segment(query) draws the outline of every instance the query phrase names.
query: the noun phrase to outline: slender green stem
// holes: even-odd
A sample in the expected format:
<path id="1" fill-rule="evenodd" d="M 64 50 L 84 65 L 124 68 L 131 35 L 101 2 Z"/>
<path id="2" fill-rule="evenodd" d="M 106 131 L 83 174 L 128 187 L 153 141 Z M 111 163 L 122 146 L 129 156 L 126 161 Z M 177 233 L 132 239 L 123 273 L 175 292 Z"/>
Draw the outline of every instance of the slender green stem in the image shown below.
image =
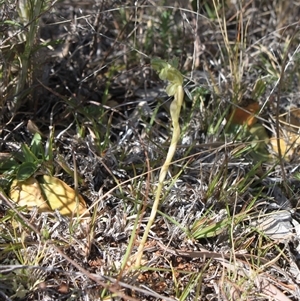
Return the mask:
<path id="1" fill-rule="evenodd" d="M 157 212 L 165 179 L 168 171 L 169 166 L 175 153 L 177 144 L 180 138 L 180 129 L 179 120 L 180 112 L 183 101 L 184 96 L 183 85 L 182 87 L 183 80 L 181 75 L 178 70 L 170 65 L 160 61 L 161 65 L 163 67 L 160 73 L 160 77 L 163 79 L 167 79 L 172 83 L 168 86 L 167 91 L 169 95 L 174 95 L 174 99 L 171 104 L 170 108 L 170 112 L 172 121 L 173 128 L 173 132 L 170 146 L 169 147 L 166 159 L 160 171 L 158 185 L 155 196 L 155 199 L 152 208 L 151 213 L 136 255 L 136 261 L 135 266 L 140 268 L 144 247 L 146 242 L 151 228 L 154 222 Z"/>

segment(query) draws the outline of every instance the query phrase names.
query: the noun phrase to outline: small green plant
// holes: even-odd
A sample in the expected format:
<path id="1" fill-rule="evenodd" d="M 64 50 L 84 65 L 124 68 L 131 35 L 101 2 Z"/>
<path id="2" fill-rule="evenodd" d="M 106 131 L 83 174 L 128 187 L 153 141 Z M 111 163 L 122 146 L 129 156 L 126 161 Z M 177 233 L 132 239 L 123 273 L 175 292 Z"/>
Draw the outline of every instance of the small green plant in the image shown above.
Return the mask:
<path id="1" fill-rule="evenodd" d="M 15 111 L 21 106 L 24 95 L 24 91 L 25 85 L 29 75 L 31 67 L 31 62 L 33 55 L 38 49 L 37 41 L 38 27 L 39 19 L 41 15 L 47 8 L 49 4 L 49 0 L 19 0 L 17 6 L 17 10 L 19 17 L 19 23 L 13 21 L 13 24 L 18 28 L 24 28 L 18 36 L 20 44 L 24 44 L 24 47 L 20 47 L 21 51 L 17 53 L 20 69 L 20 71 L 17 80 L 15 91 L 14 103 L 14 107 Z"/>
<path id="2" fill-rule="evenodd" d="M 159 78 L 163 80 L 167 80 L 171 83 L 167 86 L 166 91 L 169 96 L 174 96 L 174 100 L 172 102 L 170 106 L 170 113 L 172 121 L 173 129 L 173 133 L 166 159 L 160 171 L 158 185 L 155 196 L 155 199 L 152 208 L 151 214 L 137 252 L 136 267 L 140 267 L 143 253 L 144 246 L 148 237 L 148 234 L 156 216 L 157 211 L 160 200 L 164 182 L 166 176 L 168 171 L 169 166 L 175 153 L 177 144 L 180 138 L 180 131 L 179 118 L 184 96 L 183 81 L 183 77 L 177 69 L 177 63 L 175 60 L 169 64 L 162 60 L 157 58 L 152 60 L 151 64 L 154 69 L 159 72 Z"/>
<path id="3" fill-rule="evenodd" d="M 11 158 L 0 166 L 0 171 L 2 171 L 4 178 L 4 182 L 6 179 L 10 198 L 20 206 L 26 206 L 30 210 L 36 206 L 40 212 L 58 210 L 63 215 L 74 216 L 75 213 L 85 216 L 89 216 L 84 199 L 77 193 L 78 175 L 74 171 L 75 190 L 59 179 L 53 176 L 54 170 L 54 165 L 52 147 L 52 138 L 48 140 L 46 151 L 44 152 L 42 141 L 39 133 L 35 133 L 30 148 L 25 143 L 21 147 L 21 153 L 16 154 L 15 158 Z M 69 170 L 70 174 L 73 171 Z"/>
<path id="4" fill-rule="evenodd" d="M 174 24 L 174 19 L 172 15 L 172 10 L 168 10 L 164 9 L 165 10 L 160 11 L 158 20 L 155 21 L 151 20 L 147 22 L 147 31 L 146 29 L 144 40 L 142 45 L 139 45 L 144 48 L 146 53 L 153 53 L 153 40 L 155 39 L 158 46 L 159 50 L 162 55 L 169 52 L 179 45 L 176 44 L 180 32 L 175 33 L 174 30 L 176 28 L 176 24 Z M 176 51 L 180 51 L 178 48 Z"/>
<path id="5" fill-rule="evenodd" d="M 42 139 L 39 133 L 36 133 L 33 138 L 30 146 L 22 144 L 20 153 L 16 153 L 5 161 L 0 165 L 0 172 L 4 175 L 6 179 L 10 180 L 15 179 L 22 181 L 26 180 L 36 173 L 38 170 L 42 170 L 46 173 L 52 174 L 53 170 L 53 156 L 51 139 L 50 139 L 45 151 L 42 143 Z"/>

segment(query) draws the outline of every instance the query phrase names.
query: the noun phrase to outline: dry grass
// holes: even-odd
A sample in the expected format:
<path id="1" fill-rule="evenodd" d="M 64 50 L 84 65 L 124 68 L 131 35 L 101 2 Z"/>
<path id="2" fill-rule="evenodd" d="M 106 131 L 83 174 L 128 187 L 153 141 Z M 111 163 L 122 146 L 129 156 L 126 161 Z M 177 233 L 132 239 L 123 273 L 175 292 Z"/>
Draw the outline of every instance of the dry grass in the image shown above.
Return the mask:
<path id="1" fill-rule="evenodd" d="M 298 211 L 299 187 L 299 161 L 297 140 L 288 137 L 297 137 L 300 124 L 295 108 L 299 108 L 299 4 L 288 1 L 185 1 L 78 1 L 43 2 L 40 13 L 30 21 L 21 18 L 17 1 L 0 1 L 2 40 L 0 44 L 0 108 L 0 173 L 0 299 L 7 300 L 253 300 L 299 300 L 299 215 Z M 17 207 L 6 195 L 14 172 L 3 165 L 8 153 L 19 156 L 21 143 L 31 144 L 32 131 L 27 125 L 28 120 L 33 121 L 44 135 L 43 142 L 47 148 L 52 140 L 54 157 L 50 164 L 55 175 L 74 187 L 74 180 L 66 171 L 67 167 L 79 176 L 79 190 L 88 204 L 93 218 L 82 223 L 60 216 L 58 212 L 47 213 L 27 212 Z M 149 66 L 153 56 L 168 60 L 178 57 L 179 69 L 185 77 L 186 98 L 181 114 L 181 139 L 164 185 L 159 211 L 146 243 L 142 265 L 138 270 L 134 266 L 134 257 L 146 225 L 155 195 L 159 172 L 166 156 L 172 131 L 169 113 L 170 99 L 166 96 L 164 85 Z M 261 109 L 257 116 L 259 126 L 253 129 L 225 122 L 233 108 L 239 108 L 243 99 L 253 99 L 259 102 Z M 269 137 L 278 138 L 284 135 L 288 142 L 284 149 L 272 149 L 268 142 Z M 36 32 L 30 43 L 30 28 Z M 54 130 L 51 137 L 49 127 Z"/>

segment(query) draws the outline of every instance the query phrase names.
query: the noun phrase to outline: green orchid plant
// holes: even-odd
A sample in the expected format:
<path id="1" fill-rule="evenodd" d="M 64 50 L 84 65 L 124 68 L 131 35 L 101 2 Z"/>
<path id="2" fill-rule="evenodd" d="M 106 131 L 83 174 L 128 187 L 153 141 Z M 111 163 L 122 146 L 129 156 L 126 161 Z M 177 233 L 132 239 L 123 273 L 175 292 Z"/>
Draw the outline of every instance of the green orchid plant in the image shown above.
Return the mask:
<path id="1" fill-rule="evenodd" d="M 154 222 L 157 212 L 160 201 L 163 184 L 165 179 L 171 162 L 176 150 L 177 144 L 180 138 L 180 130 L 179 119 L 181 108 L 183 103 L 184 95 L 183 82 L 183 78 L 182 74 L 178 71 L 177 66 L 177 61 L 175 60 L 169 63 L 157 58 L 156 58 L 151 61 L 152 68 L 157 71 L 161 80 L 166 80 L 170 82 L 166 89 L 166 93 L 170 96 L 174 96 L 174 100 L 172 102 L 170 106 L 170 112 L 173 128 L 173 132 L 171 142 L 168 151 L 166 159 L 160 171 L 157 190 L 156 189 L 155 199 L 152 208 L 151 213 L 136 255 L 136 261 L 135 263 L 136 267 L 140 267 L 142 258 L 143 252 L 144 247 L 147 240 L 150 229 Z"/>

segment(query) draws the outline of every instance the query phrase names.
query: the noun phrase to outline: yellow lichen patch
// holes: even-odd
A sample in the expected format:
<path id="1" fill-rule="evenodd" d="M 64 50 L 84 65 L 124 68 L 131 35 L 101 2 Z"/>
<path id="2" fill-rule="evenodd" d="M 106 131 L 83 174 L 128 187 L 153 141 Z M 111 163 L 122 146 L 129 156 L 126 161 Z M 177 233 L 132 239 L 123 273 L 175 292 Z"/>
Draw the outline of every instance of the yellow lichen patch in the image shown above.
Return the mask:
<path id="1" fill-rule="evenodd" d="M 80 194 L 76 194 L 74 190 L 64 182 L 57 178 L 45 175 L 37 179 L 33 177 L 23 181 L 14 180 L 11 186 L 9 195 L 12 200 L 21 206 L 26 206 L 29 211 L 36 207 L 39 212 L 51 212 L 57 209 L 63 215 L 72 217 L 81 216 L 86 217 L 90 216 L 88 209 L 84 200 Z"/>
<path id="2" fill-rule="evenodd" d="M 279 142 L 279 146 L 281 151 L 281 155 L 285 158 L 290 160 L 293 156 L 296 148 L 299 147 L 300 143 L 300 135 L 287 130 L 288 131 L 281 132 L 280 135 Z M 277 139 L 276 137 L 272 137 L 271 139 L 270 137 L 270 143 L 272 147 L 274 152 L 277 154 L 279 154 Z"/>
<path id="3" fill-rule="evenodd" d="M 10 198 L 20 206 L 27 206 L 28 209 L 31 210 L 37 206 L 39 212 L 43 212 L 52 211 L 45 200 L 41 192 L 40 187 L 38 182 L 33 176 L 28 179 L 24 181 L 13 180 L 9 194 Z"/>
<path id="4" fill-rule="evenodd" d="M 43 175 L 39 181 L 42 190 L 52 210 L 58 210 L 63 215 L 69 216 L 73 216 L 82 215 L 86 217 L 90 215 L 85 202 L 81 195 L 75 193 L 74 189 L 73 189 L 65 183 L 59 179 L 51 176 Z"/>
<path id="5" fill-rule="evenodd" d="M 281 151 L 281 155 L 288 160 L 292 159 L 297 151 L 300 145 L 300 134 L 298 133 L 300 128 L 300 108 L 289 108 L 285 113 L 280 115 L 278 120 L 280 128 L 279 137 L 274 136 L 270 139 L 270 143 L 275 153 L 279 155 L 279 147 Z M 279 146 L 277 142 L 279 138 Z"/>

